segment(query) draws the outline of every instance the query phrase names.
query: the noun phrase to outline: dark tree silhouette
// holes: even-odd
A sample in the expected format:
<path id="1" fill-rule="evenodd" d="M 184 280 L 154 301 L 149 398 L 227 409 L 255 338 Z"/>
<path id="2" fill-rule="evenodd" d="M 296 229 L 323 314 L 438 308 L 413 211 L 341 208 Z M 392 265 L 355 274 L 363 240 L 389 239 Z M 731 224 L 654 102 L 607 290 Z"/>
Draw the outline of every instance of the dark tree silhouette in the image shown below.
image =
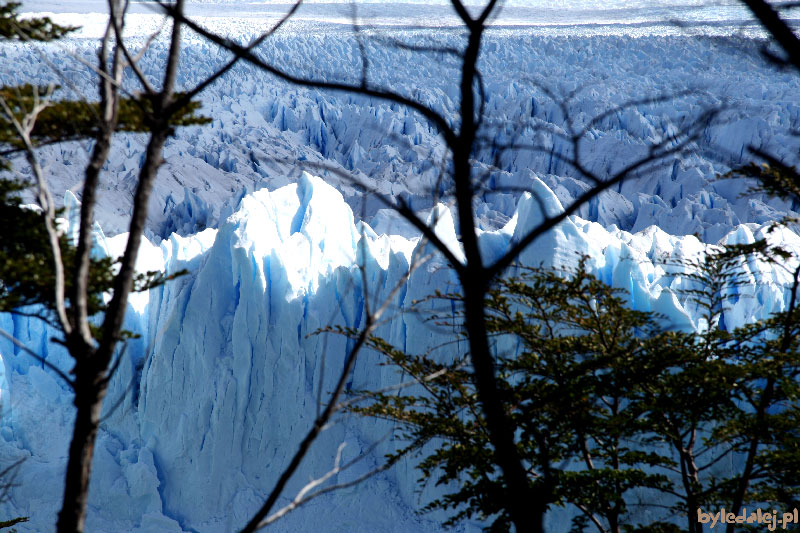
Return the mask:
<path id="1" fill-rule="evenodd" d="M 463 291 L 464 326 L 468 336 L 470 360 L 475 369 L 476 391 L 484 412 L 492 446 L 503 475 L 504 495 L 512 521 L 518 531 L 541 532 L 547 503 L 546 495 L 528 483 L 527 469 L 515 444 L 515 428 L 508 416 L 496 382 L 494 359 L 489 345 L 484 308 L 484 299 L 493 281 L 513 263 L 522 251 L 539 237 L 573 214 L 586 202 L 626 179 L 643 175 L 660 167 L 672 156 L 686 151 L 701 131 L 700 124 L 706 124 L 714 115 L 713 110 L 698 119 L 692 127 L 672 138 L 653 144 L 645 156 L 629 162 L 619 171 L 607 176 L 599 176 L 586 169 L 581 161 L 580 148 L 587 131 L 579 129 L 562 134 L 554 132 L 572 145 L 572 154 L 555 155 L 572 168 L 592 186 L 556 216 L 547 217 L 536 227 L 531 229 L 500 258 L 488 265 L 480 253 L 473 203 L 482 185 L 482 176 L 474 168 L 472 159 L 479 150 L 488 146 L 481 129 L 486 125 L 484 81 L 478 66 L 485 31 L 500 7 L 498 0 L 491 0 L 473 15 L 460 0 L 452 0 L 451 4 L 463 25 L 466 45 L 460 50 L 444 47 L 405 47 L 421 53 L 436 51 L 458 58 L 460 64 L 456 84 L 460 97 L 456 125 L 440 112 L 415 99 L 386 87 L 374 86 L 369 79 L 369 59 L 361 45 L 362 75 L 359 83 L 334 82 L 295 74 L 281 66 L 267 62 L 253 50 L 207 29 L 183 15 L 172 4 L 160 2 L 163 11 L 198 34 L 266 72 L 290 83 L 305 87 L 357 94 L 389 101 L 409 108 L 427 119 L 437 130 L 449 151 L 447 166 L 452 187 L 450 191 L 457 210 L 457 222 L 465 258 L 463 262 L 438 237 L 433 228 L 420 219 L 403 199 L 389 198 L 359 183 L 373 196 L 402 215 L 446 258 L 458 277 Z M 527 146 L 512 142 L 505 145 L 494 143 L 491 147 L 499 154 L 516 150 L 550 151 L 539 145 Z M 271 496 L 244 531 L 254 531 L 276 500 Z"/>
<path id="2" fill-rule="evenodd" d="M 54 368 L 31 350 L 23 349 L 47 365 L 73 389 L 76 415 L 68 457 L 63 502 L 57 525 L 58 532 L 78 532 L 84 529 L 93 452 L 108 384 L 123 356 L 118 347 L 127 335 L 121 328 L 131 291 L 166 281 L 136 274 L 135 266 L 146 220 L 149 199 L 162 157 L 164 144 L 179 126 L 206 123 L 207 119 L 193 115 L 198 106 L 190 100 L 233 66 L 231 62 L 186 93 L 175 92 L 183 24 L 173 24 L 162 78 L 156 90 L 137 65 L 138 58 L 129 51 L 122 37 L 128 3 L 121 0 L 108 0 L 109 20 L 99 50 L 95 71 L 98 77 L 98 102 L 54 101 L 54 86 L 5 88 L 0 93 L 0 141 L 3 145 L 2 156 L 22 152 L 33 171 L 40 213 L 22 209 L 15 193 L 19 187 L 5 180 L 2 189 L 3 212 L 10 225 L 0 241 L 2 259 L 0 300 L 3 310 L 18 312 L 18 305 L 41 304 L 45 310 L 41 316 L 63 334 L 57 341 L 65 346 L 76 363 L 71 370 Z M 142 131 L 149 136 L 144 162 L 139 172 L 125 251 L 116 274 L 111 272 L 111 260 L 98 261 L 91 258 L 93 224 L 100 173 L 108 158 L 114 131 Z M 94 148 L 84 175 L 78 235 L 75 247 L 56 231 L 56 209 L 37 158 L 36 146 L 86 137 L 94 139 Z M 27 40 L 52 40 L 75 28 L 60 27 L 48 19 L 19 20 L 16 11 L 20 4 L 5 4 L 0 10 L 0 37 Z M 140 95 L 133 95 L 122 86 L 124 68 L 131 67 L 145 91 Z M 101 325 L 91 326 L 90 316 L 103 312 Z M 111 291 L 109 304 L 102 304 L 101 293 Z M 182 12 L 183 0 L 174 3 L 175 12 Z"/>

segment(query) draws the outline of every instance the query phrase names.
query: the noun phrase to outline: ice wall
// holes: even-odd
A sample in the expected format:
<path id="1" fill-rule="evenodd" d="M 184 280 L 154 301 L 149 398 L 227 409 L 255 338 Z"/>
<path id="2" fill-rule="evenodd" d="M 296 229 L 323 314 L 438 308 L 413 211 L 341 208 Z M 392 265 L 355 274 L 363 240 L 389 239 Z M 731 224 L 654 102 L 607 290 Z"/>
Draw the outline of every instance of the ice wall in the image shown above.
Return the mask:
<path id="1" fill-rule="evenodd" d="M 363 297 L 382 302 L 405 273 L 418 242 L 376 234 L 365 224 L 357 221 L 340 193 L 318 178 L 305 173 L 296 184 L 247 195 L 221 226 L 189 237 L 174 235 L 157 245 L 145 243 L 139 268 L 188 269 L 190 273 L 160 288 L 133 297 L 125 327 L 143 335 L 128 347 L 125 360 L 112 383 L 96 453 L 88 524 L 91 531 L 229 531 L 243 524 L 261 501 L 315 417 L 317 388 L 328 391 L 341 368 L 348 343 L 342 336 L 308 336 L 323 325 L 363 326 Z M 17 527 L 21 531 L 49 531 L 55 520 L 72 416 L 69 392 L 53 373 L 2 339 L 0 377 L 4 415 L 0 423 L 0 460 L 27 457 L 4 515 L 29 515 L 32 522 Z M 586 253 L 591 269 L 610 284 L 629 290 L 633 307 L 661 311 L 676 328 L 695 328 L 694 310 L 681 304 L 675 291 L 687 283 L 680 271 L 664 265 L 664 258 L 698 257 L 704 246 L 694 237 L 672 237 L 654 226 L 633 234 L 572 217 L 528 247 L 521 257 L 523 264 L 566 265 Z M 412 510 L 419 502 L 412 465 L 404 463 L 358 487 L 317 500 L 279 523 L 277 531 L 435 531 L 435 517 L 417 517 Z M 457 290 L 456 280 L 441 258 L 437 257 L 413 273 L 393 301 L 394 318 L 377 332 L 405 351 L 420 352 L 450 337 L 423 324 L 416 315 L 397 312 L 436 290 Z M 350 419 L 325 431 L 286 493 L 291 496 L 310 476 L 328 471 L 337 447 L 344 441 L 346 459 L 366 451 L 386 434 L 386 424 Z M 725 316 L 729 327 L 783 309 L 787 271 L 751 261 L 744 268 L 752 280 Z M 486 261 L 498 256 L 529 229 L 562 208 L 557 196 L 541 181 L 519 201 L 515 216 L 500 230 L 482 233 L 480 242 Z M 66 370 L 71 364 L 63 349 L 47 340 L 55 334 L 33 320 L 0 314 L 0 327 Z M 366 353 L 359 359 L 349 384 L 353 388 L 386 386 L 399 380 L 392 369 L 380 366 L 377 355 Z M 437 233 L 459 255 L 452 213 L 443 206 L 436 209 Z M 724 237 L 726 242 L 747 242 L 767 236 L 764 228 L 740 226 Z M 341 481 L 375 467 L 392 443 L 383 443 Z M 788 231 L 771 232 L 768 238 L 800 251 L 800 237 Z M 123 235 L 106 240 L 106 249 L 113 255 L 122 252 Z M 366 267 L 367 287 L 363 287 L 356 260 Z"/>

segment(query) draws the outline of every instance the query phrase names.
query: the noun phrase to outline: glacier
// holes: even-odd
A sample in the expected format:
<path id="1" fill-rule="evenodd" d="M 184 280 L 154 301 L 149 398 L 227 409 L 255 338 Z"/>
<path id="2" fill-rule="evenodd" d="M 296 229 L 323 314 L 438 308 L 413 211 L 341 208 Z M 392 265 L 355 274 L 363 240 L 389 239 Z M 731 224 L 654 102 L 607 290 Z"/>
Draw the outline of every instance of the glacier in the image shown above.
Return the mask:
<path id="1" fill-rule="evenodd" d="M 381 101 L 288 86 L 242 63 L 202 95 L 203 113 L 213 118 L 211 126 L 183 128 L 168 142 L 153 198 L 138 269 L 188 273 L 162 287 L 132 296 L 124 328 L 142 336 L 130 341 L 110 388 L 95 455 L 87 531 L 232 531 L 247 521 L 315 418 L 317 390 L 332 386 L 349 344 L 342 337 L 312 334 L 330 323 L 358 328 L 363 322 L 364 297 L 382 301 L 407 271 L 414 254 L 427 252 L 415 231 L 354 185 L 336 179 L 336 171 L 351 172 L 376 191 L 403 198 L 436 225 L 436 232 L 458 256 L 458 230 L 450 209 L 426 192 L 436 183 L 444 146 L 420 116 Z M 709 243 L 745 243 L 762 238 L 800 251 L 800 237 L 788 228 L 769 232 L 770 222 L 797 213 L 799 207 L 747 192 L 748 181 L 715 179 L 746 159 L 749 144 L 770 151 L 789 164 L 798 164 L 800 139 L 790 133 L 800 128 L 800 77 L 765 66 L 760 54 L 763 37 L 737 2 L 622 2 L 512 0 L 487 36 L 481 66 L 487 80 L 487 108 L 498 124 L 489 130 L 492 139 L 544 143 L 548 152 L 506 154 L 494 169 L 491 149 L 475 154 L 475 171 L 489 173 L 488 187 L 476 206 L 483 258 L 496 258 L 544 215 L 557 213 L 587 186 L 554 155 L 566 148 L 541 131 L 586 125 L 591 118 L 624 102 L 691 88 L 693 92 L 664 101 L 628 106 L 594 124 L 585 141 L 586 166 L 603 177 L 692 122 L 704 108 L 720 107 L 720 119 L 706 125 L 693 150 L 656 173 L 621 184 L 536 241 L 520 258 L 526 265 L 566 266 L 585 253 L 592 271 L 610 285 L 628 290 L 634 308 L 659 311 L 673 328 L 702 328 L 696 310 L 679 295 L 688 280 L 668 260 L 700 257 Z M 57 376 L 3 338 L 0 342 L 0 465 L 25 458 L 4 516 L 31 516 L 19 531 L 50 531 L 56 520 L 73 411 L 70 392 Z M 454 68 L 448 58 L 413 58 L 405 51 L 385 46 L 383 38 L 460 45 L 451 13 L 439 2 L 426 7 L 377 2 L 360 7 L 370 56 L 375 60 L 374 81 L 424 101 L 454 119 L 455 94 L 445 74 Z M 321 497 L 276 523 L 277 531 L 439 532 L 440 515 L 416 515 L 414 509 L 440 489 L 425 487 L 418 495 L 413 462 L 403 462 L 354 488 Z M 75 37 L 46 45 L 4 44 L 0 49 L 1 83 L 56 82 L 66 77 L 76 92 L 93 95 L 93 74 L 77 59 L 92 60 L 104 17 L 97 1 L 25 0 L 24 9 L 85 27 Z M 262 53 L 325 79 L 356 79 L 360 72 L 357 47 L 347 29 L 348 7 L 313 1 Z M 144 146 L 142 135 L 121 134 L 104 169 L 94 253 L 120 256 L 126 240 L 124 230 Z M 364 460 L 337 480 L 345 482 L 379 465 L 393 444 L 384 440 L 387 424 L 346 417 L 323 433 L 280 501 L 284 503 L 309 479 L 329 471 L 340 443 L 346 460 L 365 454 Z M 392 318 L 377 333 L 410 353 L 432 349 L 454 333 L 432 329 L 407 309 L 434 291 L 456 291 L 459 284 L 443 260 L 436 257 L 413 274 L 393 301 Z M 743 268 L 750 279 L 724 317 L 730 327 L 786 308 L 789 273 L 779 266 L 750 261 Z M 245 40 L 287 8 L 282 3 L 193 2 L 189 12 L 219 32 Z M 81 198 L 80 177 L 92 144 L 75 142 L 40 149 L 52 190 L 65 193 L 67 228 Z M 33 319 L 0 314 L 0 326 L 55 365 L 68 370 L 72 362 L 49 329 Z M 180 85 L 187 88 L 228 57 L 196 37 L 186 36 Z M 401 378 L 376 355 L 363 352 L 350 378 L 350 388 L 390 386 Z M 133 3 L 128 34 L 139 45 L 160 21 L 144 3 Z M 156 73 L 166 46 L 159 39 L 141 63 L 146 73 Z M 570 118 L 538 87 L 539 82 L 567 101 Z M 465 522 L 456 531 L 477 531 L 481 524 Z M 55 73 L 41 57 L 45 53 L 61 69 Z M 525 188 L 526 194 L 505 193 L 502 189 Z M 365 266 L 365 287 L 357 263 Z"/>
<path id="2" fill-rule="evenodd" d="M 666 1 L 650 4 L 636 24 L 624 24 L 590 2 L 577 1 L 558 12 L 573 23 L 554 22 L 541 13 L 548 3 L 535 2 L 519 13 L 513 5 L 487 34 L 480 65 L 486 84 L 487 138 L 540 146 L 542 150 L 506 153 L 496 162 L 490 145 L 476 154 L 476 171 L 490 175 L 479 209 L 483 229 L 499 229 L 513 214 L 517 197 L 499 189 L 527 187 L 533 178 L 543 179 L 565 203 L 586 188 L 578 173 L 558 158 L 570 149 L 547 131 L 566 132 L 570 123 L 580 130 L 597 116 L 629 101 L 638 103 L 609 113 L 591 126 L 583 141 L 583 165 L 603 178 L 646 152 L 649 146 L 693 125 L 705 109 L 720 109 L 717 119 L 706 124 L 692 151 L 642 179 L 630 180 L 581 209 L 581 217 L 635 232 L 655 224 L 672 234 L 696 234 L 713 243 L 739 223 L 762 223 L 792 213 L 796 207 L 758 195 L 740 196 L 747 186 L 715 179 L 735 165 L 749 161 L 748 145 L 769 151 L 789 164 L 797 164 L 800 140 L 790 132 L 800 128 L 800 79 L 791 72 L 776 71 L 761 58 L 761 38 L 740 7 L 693 2 L 668 9 Z M 214 120 L 208 127 L 183 128 L 168 143 L 150 207 L 149 228 L 152 237 L 166 238 L 174 230 L 185 236 L 223 221 L 244 194 L 264 187 L 274 189 L 294 181 L 303 169 L 333 181 L 358 212 L 362 197 L 359 187 L 337 177 L 339 172 L 352 173 L 365 187 L 387 195 L 406 196 L 416 210 L 430 209 L 445 149 L 434 130 L 417 114 L 379 100 L 290 86 L 242 63 L 202 94 L 203 112 Z M 447 27 L 454 15 L 380 3 L 374 8 L 398 20 L 365 26 L 364 46 L 372 61 L 371 82 L 414 98 L 454 119 L 456 93 L 451 81 L 455 66 L 453 58 L 416 54 L 391 46 L 391 39 L 456 47 L 463 45 L 458 32 L 419 25 L 421 17 Z M 50 8 L 62 23 L 86 26 L 76 37 L 41 46 L 5 43 L 0 51 L 0 61 L 16 67 L 0 70 L 0 83 L 68 83 L 80 96 L 94 95 L 94 74 L 80 61 L 92 61 L 103 18 L 99 1 L 83 0 L 65 6 L 43 0 L 24 4 L 24 8 L 46 13 Z M 298 21 L 273 37 L 261 53 L 267 61 L 285 65 L 293 72 L 328 80 L 357 80 L 360 75 L 359 49 L 346 23 L 320 21 L 348 11 L 346 7 L 322 3 L 303 7 Z M 139 134 L 118 135 L 101 186 L 98 222 L 111 235 L 124 231 L 145 140 Z M 215 5 L 190 3 L 189 11 L 218 33 L 246 41 L 287 8 L 281 3 Z M 40 150 L 53 191 L 71 190 L 80 198 L 80 174 L 91 148 L 87 143 L 67 143 Z M 189 33 L 184 46 L 179 88 L 188 88 L 228 60 L 228 55 Z M 146 5 L 133 3 L 129 34 L 134 50 L 161 20 Z M 142 71 L 155 76 L 165 55 L 163 37 L 141 61 Z M 380 204 L 368 198 L 364 219 L 376 226 Z M 568 117 L 544 89 L 565 100 Z M 631 17 L 635 10 L 613 5 L 620 16 Z M 675 98 L 648 104 L 643 98 L 667 95 Z M 689 24 L 696 17 L 704 26 L 675 25 L 674 20 Z M 138 87 L 133 73 L 127 73 L 126 84 Z M 28 176 L 24 163 L 17 168 Z"/>
<path id="3" fill-rule="evenodd" d="M 321 179 L 304 173 L 296 183 L 247 195 L 220 227 L 186 237 L 174 234 L 159 243 L 145 243 L 138 268 L 173 272 L 186 268 L 190 274 L 132 299 L 125 327 L 142 336 L 128 345 L 125 359 L 111 383 L 95 459 L 87 527 L 93 531 L 228 531 L 246 522 L 315 417 L 317 387 L 333 384 L 348 346 L 344 337 L 308 335 L 326 324 L 361 327 L 364 295 L 381 302 L 407 270 L 415 248 L 427 245 L 417 240 L 376 234 L 364 221 L 357 221 L 341 193 Z M 0 458 L 27 457 L 5 512 L 32 518 L 20 531 L 44 531 L 52 527 L 60 496 L 60 485 L 72 415 L 70 394 L 55 375 L 4 339 L 0 344 L 3 363 L 2 394 L 4 414 L 0 431 Z M 696 312 L 678 296 L 688 281 L 667 259 L 698 257 L 706 248 L 695 236 L 672 236 L 654 226 L 633 234 L 573 216 L 535 242 L 520 258 L 523 265 L 573 265 L 579 254 L 588 255 L 590 269 L 613 286 L 628 289 L 633 307 L 661 312 L 676 329 L 697 328 Z M 438 531 L 435 517 L 416 517 L 413 464 L 403 463 L 353 489 L 317 500 L 275 524 L 278 531 Z M 400 312 L 435 290 L 457 290 L 457 280 L 439 257 L 415 271 L 394 303 L 395 317 L 376 332 L 397 346 L 417 354 L 453 337 L 447 331 L 433 330 L 416 314 Z M 369 454 L 356 471 L 340 474 L 340 482 L 376 466 L 392 443 L 381 442 L 388 427 L 375 421 L 344 419 L 324 432 L 286 493 L 291 496 L 310 476 L 326 473 L 341 442 L 346 458 Z M 753 281 L 724 316 L 726 324 L 734 326 L 784 308 L 790 275 L 786 269 L 753 261 L 743 267 Z M 540 180 L 533 194 L 520 198 L 514 217 L 501 229 L 482 232 L 480 243 L 486 260 L 501 253 L 525 231 L 563 208 L 556 195 Z M 49 362 L 68 369 L 68 355 L 46 339 L 54 335 L 34 319 L 1 315 L 0 326 L 33 348 L 40 347 Z M 373 354 L 363 353 L 351 376 L 352 388 L 395 385 L 400 377 Z M 772 231 L 752 224 L 736 227 L 722 241 L 741 244 L 762 238 L 800 250 L 800 237 L 789 230 Z M 454 222 L 446 206 L 437 207 L 437 232 L 449 246 L 457 246 Z M 120 254 L 125 234 L 105 239 L 105 253 Z M 356 260 L 366 267 L 366 290 Z M 477 530 L 478 524 L 464 524 L 462 531 Z"/>

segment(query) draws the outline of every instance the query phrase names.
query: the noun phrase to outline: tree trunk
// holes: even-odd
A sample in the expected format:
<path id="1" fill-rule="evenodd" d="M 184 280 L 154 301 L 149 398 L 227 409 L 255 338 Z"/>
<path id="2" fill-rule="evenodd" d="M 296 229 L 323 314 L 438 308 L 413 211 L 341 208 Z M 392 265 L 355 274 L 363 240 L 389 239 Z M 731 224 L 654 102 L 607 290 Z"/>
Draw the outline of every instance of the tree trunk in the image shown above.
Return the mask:
<path id="1" fill-rule="evenodd" d="M 507 508 L 518 533 L 539 533 L 543 531 L 543 519 L 548 503 L 542 494 L 536 494 L 530 489 L 527 474 L 515 444 L 515 428 L 510 424 L 497 388 L 493 358 L 489 346 L 485 320 L 484 301 L 490 280 L 486 279 L 486 270 L 483 265 L 477 238 L 472 204 L 474 196 L 470 158 L 472 154 L 479 124 L 475 120 L 475 101 L 474 86 L 477 74 L 476 66 L 480 50 L 483 28 L 482 23 L 470 29 L 468 43 L 464 53 L 460 85 L 461 100 L 460 105 L 461 127 L 457 139 L 451 144 L 456 203 L 466 262 L 459 274 L 464 293 L 465 325 L 469 340 L 471 360 L 475 371 L 475 383 L 479 400 L 483 409 L 491 443 L 495 450 L 497 463 L 501 468 L 506 488 Z"/>
<path id="2" fill-rule="evenodd" d="M 70 446 L 63 502 L 57 528 L 59 533 L 82 532 L 84 526 L 94 444 L 96 440 L 103 400 L 107 390 L 106 373 L 118 340 L 135 274 L 135 265 L 146 219 L 148 202 L 157 171 L 162 161 L 161 154 L 170 130 L 168 124 L 164 123 L 152 134 L 146 153 L 146 160 L 139 177 L 128 241 L 120 270 L 115 279 L 114 294 L 106 312 L 103 328 L 102 342 L 97 349 L 77 348 L 73 346 L 69 349 L 77 361 L 75 369 L 75 405 L 77 410 L 72 442 Z"/>
<path id="3" fill-rule="evenodd" d="M 106 393 L 106 384 L 98 385 L 92 383 L 77 384 L 74 403 L 77 409 L 72 440 L 69 452 L 62 509 L 58 517 L 57 529 L 58 533 L 79 533 L 84 530 L 94 447 L 98 431 L 103 398 Z"/>
<path id="4" fill-rule="evenodd" d="M 515 429 L 508 422 L 503 406 L 503 401 L 498 395 L 492 356 L 489 347 L 485 323 L 483 281 L 469 278 L 470 268 L 462 281 L 465 295 L 465 323 L 468 334 L 471 359 L 474 367 L 477 392 L 484 411 L 487 426 L 498 464 L 502 470 L 506 488 L 507 508 L 518 533 L 539 533 L 543 531 L 543 520 L 547 505 L 545 499 L 531 489 L 517 449 L 514 440 Z"/>

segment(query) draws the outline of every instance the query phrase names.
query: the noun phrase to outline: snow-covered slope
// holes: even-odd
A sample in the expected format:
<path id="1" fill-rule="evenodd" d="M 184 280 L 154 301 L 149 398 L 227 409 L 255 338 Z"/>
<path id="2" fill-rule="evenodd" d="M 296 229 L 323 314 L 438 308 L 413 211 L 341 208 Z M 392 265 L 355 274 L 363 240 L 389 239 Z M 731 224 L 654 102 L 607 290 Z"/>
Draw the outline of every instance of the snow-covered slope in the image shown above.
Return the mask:
<path id="1" fill-rule="evenodd" d="M 106 419 L 96 451 L 89 520 L 91 531 L 229 531 L 245 522 L 288 459 L 313 418 L 317 388 L 331 386 L 347 350 L 343 337 L 306 336 L 325 324 L 361 327 L 364 291 L 354 257 L 366 265 L 369 297 L 383 299 L 406 270 L 415 243 L 376 235 L 367 225 L 357 222 L 340 193 L 318 178 L 303 174 L 296 184 L 247 196 L 221 226 L 187 238 L 174 235 L 157 245 L 145 244 L 141 268 L 163 267 L 168 273 L 186 267 L 190 274 L 133 301 L 125 327 L 143 335 L 131 344 L 110 389 Z M 52 526 L 60 495 L 59 484 L 47 481 L 62 478 L 71 414 L 70 396 L 54 375 L 7 342 L 1 341 L 4 414 L 0 431 L 0 456 L 4 459 L 27 457 L 20 470 L 20 483 L 4 513 L 30 515 L 33 521 L 21 531 L 46 531 Z M 610 284 L 630 290 L 634 307 L 660 311 L 678 328 L 693 328 L 693 310 L 682 306 L 673 289 L 685 287 L 686 279 L 664 263 L 664 258 L 696 257 L 704 247 L 694 236 L 674 237 L 654 227 L 632 234 L 573 217 L 537 241 L 522 257 L 524 264 L 570 264 L 579 253 L 590 255 L 590 267 Z M 409 464 L 402 464 L 355 489 L 320 499 L 278 524 L 277 531 L 435 531 L 436 524 L 414 515 L 416 475 Z M 328 471 L 339 443 L 346 442 L 345 459 L 367 452 L 367 460 L 338 480 L 343 482 L 376 465 L 390 443 L 367 451 L 386 434 L 386 425 L 348 419 L 326 431 L 287 494 L 292 494 L 311 475 Z M 755 282 L 726 314 L 726 324 L 735 325 L 782 308 L 788 273 L 777 267 L 751 263 L 745 266 Z M 524 195 L 512 220 L 502 229 L 482 234 L 481 243 L 487 258 L 500 253 L 523 232 L 541 221 L 540 204 L 551 215 L 562 208 L 557 198 L 542 182 L 535 182 L 538 199 Z M 378 333 L 409 352 L 423 351 L 449 338 L 446 332 L 431 330 L 416 314 L 399 314 Z M 453 290 L 455 280 L 439 258 L 415 272 L 395 301 L 396 311 L 436 290 Z M 63 351 L 45 340 L 52 334 L 34 320 L 1 315 L 0 326 L 65 369 L 70 365 Z M 377 355 L 366 353 L 359 359 L 350 383 L 354 388 L 388 386 L 400 379 L 391 369 L 379 366 Z M 440 208 L 437 230 L 444 241 L 456 246 L 454 225 L 447 209 Z M 740 226 L 726 237 L 727 242 L 748 242 L 765 235 L 763 228 Z M 800 237 L 785 230 L 769 237 L 794 249 L 800 249 Z M 124 234 L 105 241 L 110 254 L 118 253 L 124 243 Z"/>
<path id="2" fill-rule="evenodd" d="M 748 10 L 737 0 L 685 0 L 681 1 L 661 0 L 611 0 L 600 2 L 592 0 L 509 0 L 503 3 L 503 9 L 492 19 L 491 24 L 534 25 L 560 24 L 573 26 L 577 24 L 669 24 L 675 21 L 713 23 L 749 22 Z M 356 4 L 361 21 L 371 25 L 390 25 L 453 26 L 461 23 L 447 0 L 359 0 Z M 238 0 L 188 0 L 186 4 L 187 13 L 194 16 L 265 18 L 279 16 L 289 10 L 294 3 L 288 0 L 264 0 L 257 2 Z M 306 0 L 294 16 L 294 20 L 343 23 L 349 23 L 352 12 L 351 0 Z M 99 14 L 108 10 L 102 0 L 23 0 L 23 10 L 34 12 L 54 12 L 60 14 Z M 151 14 L 156 10 L 146 0 L 129 5 L 129 14 Z M 486 3 L 479 0 L 468 0 L 464 3 L 473 13 Z M 86 25 L 85 18 L 78 23 Z"/>

